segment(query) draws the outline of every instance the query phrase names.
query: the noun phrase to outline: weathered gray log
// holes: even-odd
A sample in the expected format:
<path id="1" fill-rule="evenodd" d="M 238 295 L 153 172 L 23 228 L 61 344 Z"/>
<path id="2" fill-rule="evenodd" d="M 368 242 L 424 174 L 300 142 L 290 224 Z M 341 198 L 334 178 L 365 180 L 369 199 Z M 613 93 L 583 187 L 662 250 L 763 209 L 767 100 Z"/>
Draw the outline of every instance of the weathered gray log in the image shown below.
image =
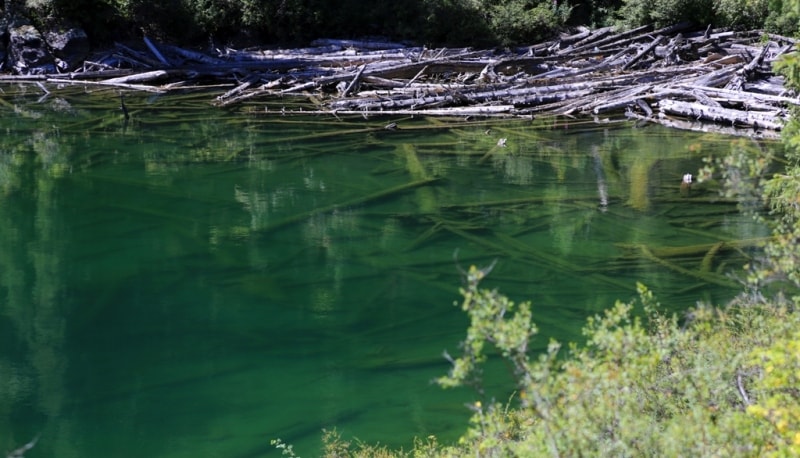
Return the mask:
<path id="1" fill-rule="evenodd" d="M 0 81 L 11 81 L 15 82 L 36 81 L 40 81 L 47 80 L 48 76 L 43 74 L 29 75 L 24 74 L 22 75 L 14 75 L 2 74 L 0 77 Z"/>
<path id="2" fill-rule="evenodd" d="M 765 128 L 775 130 L 782 130 L 784 118 L 783 120 L 779 111 L 771 113 L 761 112 L 745 111 L 715 107 L 711 107 L 696 103 L 686 102 L 666 99 L 659 102 L 659 108 L 663 113 L 679 115 L 694 119 L 710 121 L 717 123 L 732 125 L 744 125 L 751 126 L 755 128 Z"/>
<path id="3" fill-rule="evenodd" d="M 590 93 L 613 87 L 625 86 L 635 79 L 635 76 L 610 77 L 599 80 L 592 80 L 553 85 L 533 86 L 518 88 L 510 88 L 490 86 L 471 91 L 454 91 L 441 95 L 433 95 L 427 94 L 417 97 L 409 97 L 402 99 L 391 97 L 391 93 L 373 98 L 361 100 L 357 99 L 338 100 L 331 103 L 331 107 L 336 110 L 351 109 L 381 110 L 414 107 L 418 108 L 431 105 L 451 104 L 467 102 L 478 103 L 507 100 L 513 100 L 515 104 L 527 105 L 553 102 L 583 96 Z"/>
<path id="4" fill-rule="evenodd" d="M 739 90 L 743 87 L 744 83 L 752 79 L 756 68 L 760 65 L 763 60 L 766 53 L 770 47 L 771 41 L 761 48 L 760 52 L 747 64 L 737 71 L 730 81 L 725 85 L 725 89 L 735 90 Z"/>
<path id="5" fill-rule="evenodd" d="M 778 78 L 774 77 L 769 79 L 756 81 L 744 84 L 741 90 L 746 92 L 753 93 L 781 96 L 787 92 L 787 90 L 784 86 L 782 77 Z"/>
<path id="6" fill-rule="evenodd" d="M 131 69 L 106 69 L 108 70 L 92 71 L 71 72 L 65 75 L 71 79 L 78 80 L 105 79 L 116 77 L 126 76 L 135 72 Z"/>
<path id="7" fill-rule="evenodd" d="M 226 61 L 200 52 L 188 50 L 183 48 L 171 45 L 166 45 L 162 44 L 161 47 L 176 55 L 180 56 L 184 59 L 210 65 L 221 65 L 226 63 Z"/>
<path id="8" fill-rule="evenodd" d="M 640 99 L 642 94 L 651 90 L 653 86 L 645 85 L 636 87 L 623 94 L 615 94 L 612 101 L 596 106 L 592 109 L 592 113 L 597 114 L 608 111 L 619 110 L 634 104 Z"/>
<path id="9" fill-rule="evenodd" d="M 158 67 L 162 64 L 159 61 L 152 59 L 145 54 L 140 52 L 120 43 L 115 43 L 115 47 L 120 51 L 116 54 L 125 54 L 125 56 L 141 66 L 148 67 Z"/>
<path id="10" fill-rule="evenodd" d="M 406 83 L 405 87 L 409 87 L 410 86 L 427 71 L 429 67 L 425 66 L 412 78 Z"/>
<path id="11" fill-rule="evenodd" d="M 726 85 L 742 66 L 742 64 L 734 65 L 710 72 L 694 80 L 694 84 L 698 86 L 715 87 L 720 87 Z"/>
<path id="12" fill-rule="evenodd" d="M 725 135 L 754 138 L 760 138 L 774 140 L 780 139 L 780 132 L 775 130 L 759 128 L 730 126 L 695 120 L 681 119 L 663 115 L 648 117 L 641 115 L 631 111 L 626 111 L 625 116 L 631 119 L 659 124 L 670 128 L 700 132 L 711 132 Z"/>
<path id="13" fill-rule="evenodd" d="M 47 77 L 45 81 L 51 84 L 68 84 L 75 85 L 79 84 L 84 85 L 107 86 L 135 91 L 160 93 L 167 92 L 165 89 L 159 86 L 155 86 L 142 84 L 132 84 L 115 82 L 87 80 L 74 80 L 61 78 Z"/>
<path id="14" fill-rule="evenodd" d="M 587 46 L 592 43 L 609 35 L 614 31 L 614 27 L 608 26 L 610 27 L 604 27 L 596 30 L 586 37 L 577 42 L 573 45 L 561 50 L 557 54 L 561 55 L 571 53 L 578 49 L 584 49 L 584 46 Z"/>
<path id="15" fill-rule="evenodd" d="M 144 35 L 143 40 L 151 52 L 163 65 L 168 66 L 172 66 L 172 63 L 161 53 L 153 42 L 146 36 Z"/>
<path id="16" fill-rule="evenodd" d="M 791 37 L 781 35 L 772 33 L 766 33 L 767 36 L 772 40 L 777 42 L 781 42 L 795 44 L 799 43 L 798 39 Z M 760 32 L 764 33 L 763 31 Z"/>
<path id="17" fill-rule="evenodd" d="M 651 107 L 644 100 L 640 98 L 637 98 L 636 101 L 637 106 L 643 111 L 644 111 L 647 118 L 649 118 L 653 116 L 653 111 Z"/>
<path id="18" fill-rule="evenodd" d="M 366 67 L 366 63 L 365 65 L 360 66 L 358 70 L 352 80 L 349 84 L 339 96 L 343 98 L 348 96 L 348 95 L 358 84 Z"/>
<path id="19" fill-rule="evenodd" d="M 243 92 L 222 100 L 217 99 L 217 104 L 220 106 L 226 106 L 241 102 L 245 100 L 261 96 L 270 95 L 278 95 L 277 89 L 284 81 L 280 78 L 262 85 L 258 88 L 249 92 Z"/>
<path id="20" fill-rule="evenodd" d="M 403 88 L 407 86 L 405 82 L 400 81 L 392 79 L 384 78 L 376 76 L 367 76 L 363 78 L 365 82 L 369 84 L 373 87 L 388 88 Z"/>
<path id="21" fill-rule="evenodd" d="M 800 102 L 797 98 L 753 92 L 747 92 L 730 90 L 722 88 L 716 88 L 706 87 L 700 88 L 690 84 L 678 84 L 673 87 L 677 90 L 702 90 L 707 96 L 723 99 L 739 101 L 740 102 L 757 101 L 785 106 L 790 105 L 800 106 Z"/>
<path id="22" fill-rule="evenodd" d="M 161 81 L 176 77 L 185 77 L 189 72 L 182 70 L 171 69 L 173 70 L 157 70 L 129 75 L 115 78 L 107 79 L 103 81 L 106 84 L 113 85 L 150 82 Z"/>
<path id="23" fill-rule="evenodd" d="M 387 112 L 360 110 L 346 110 L 303 112 L 309 114 L 361 115 L 364 116 L 373 115 L 384 115 L 389 114 L 403 116 L 442 116 L 465 117 L 469 116 L 482 117 L 514 117 L 519 116 L 513 105 L 479 105 L 477 106 L 440 108 L 418 109 L 404 109 L 394 110 Z"/>
<path id="24" fill-rule="evenodd" d="M 582 97 L 575 98 L 564 103 L 559 103 L 537 107 L 536 112 L 548 112 L 552 111 L 559 114 L 570 116 L 583 113 L 591 113 L 595 106 L 598 106 L 613 98 L 629 93 L 631 89 L 627 87 L 608 90 L 603 92 L 601 96 L 594 92 Z"/>
<path id="25" fill-rule="evenodd" d="M 239 85 L 217 97 L 216 99 L 218 102 L 222 102 L 241 93 L 247 89 L 251 87 L 258 82 L 258 78 L 251 77 L 249 78 Z"/>
<path id="26" fill-rule="evenodd" d="M 644 56 L 655 48 L 659 44 L 664 40 L 664 36 L 660 35 L 655 39 L 622 67 L 623 70 L 627 70 L 640 61 Z"/>
<path id="27" fill-rule="evenodd" d="M 691 25 L 688 23 L 680 23 L 675 25 L 652 31 L 653 27 L 652 25 L 641 26 L 615 35 L 610 36 L 598 41 L 595 41 L 574 49 L 571 51 L 578 51 L 590 48 L 606 49 L 610 47 L 626 46 L 634 40 L 641 38 L 643 36 L 671 34 L 680 31 L 688 29 Z"/>
<path id="28" fill-rule="evenodd" d="M 572 44 L 576 43 L 592 35 L 593 32 L 587 27 L 580 27 L 579 32 L 572 35 L 561 35 L 557 41 L 560 46 L 568 46 Z M 608 30 L 611 30 L 610 26 Z"/>
<path id="29" fill-rule="evenodd" d="M 435 59 L 416 62 L 398 62 L 394 61 L 369 64 L 362 70 L 362 77 L 378 76 L 384 78 L 395 78 L 412 77 L 428 65 L 431 72 L 438 72 L 449 71 L 454 72 L 473 71 L 478 72 L 486 65 L 486 61 L 478 60 L 474 61 Z M 301 82 L 297 86 L 284 90 L 287 93 L 312 90 L 327 85 L 334 85 L 342 81 L 352 81 L 355 77 L 355 72 L 347 72 L 319 78 L 313 81 Z"/>
<path id="30" fill-rule="evenodd" d="M 702 90 L 698 89 L 693 89 L 690 93 L 696 100 L 703 104 L 707 106 L 713 107 L 717 107 L 721 108 L 722 104 L 708 96 L 707 93 Z"/>
<path id="31" fill-rule="evenodd" d="M 281 94 L 285 94 L 295 92 L 300 92 L 304 91 L 311 90 L 318 88 L 320 84 L 319 81 L 307 81 L 309 82 L 304 82 L 291 87 L 280 91 Z M 336 78 L 331 78 L 331 80 L 342 81 L 341 77 L 334 77 Z"/>

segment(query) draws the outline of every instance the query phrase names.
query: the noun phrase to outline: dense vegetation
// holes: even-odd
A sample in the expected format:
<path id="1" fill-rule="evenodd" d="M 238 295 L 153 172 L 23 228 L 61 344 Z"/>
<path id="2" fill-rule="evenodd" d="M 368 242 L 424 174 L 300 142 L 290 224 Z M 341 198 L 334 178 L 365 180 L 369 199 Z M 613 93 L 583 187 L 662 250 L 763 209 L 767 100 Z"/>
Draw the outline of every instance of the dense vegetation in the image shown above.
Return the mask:
<path id="1" fill-rule="evenodd" d="M 761 28 L 785 34 L 793 32 L 798 18 L 785 0 L 657 0 L 646 2 L 634 0 L 376 0 L 366 3 L 361 0 L 343 0 L 335 2 L 320 0 L 166 0 L 157 2 L 149 0 L 4 0 L 4 11 L 22 11 L 39 23 L 64 19 L 83 26 L 96 42 L 134 36 L 144 33 L 164 39 L 185 43 L 206 42 L 209 38 L 220 41 L 297 44 L 319 37 L 356 38 L 375 35 L 397 40 L 409 40 L 424 44 L 507 45 L 533 42 L 552 35 L 565 26 L 580 24 L 595 26 L 614 24 L 629 27 L 645 24 L 665 25 L 690 20 L 703 28 L 708 24 L 718 27 Z"/>

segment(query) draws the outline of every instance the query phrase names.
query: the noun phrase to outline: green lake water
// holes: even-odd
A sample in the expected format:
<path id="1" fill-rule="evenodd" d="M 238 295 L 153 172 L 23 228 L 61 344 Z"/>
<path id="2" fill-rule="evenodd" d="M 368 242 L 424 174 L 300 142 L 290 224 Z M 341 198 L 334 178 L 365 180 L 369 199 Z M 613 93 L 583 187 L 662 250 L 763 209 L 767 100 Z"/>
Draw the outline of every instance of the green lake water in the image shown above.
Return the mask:
<path id="1" fill-rule="evenodd" d="M 408 448 L 414 436 L 455 440 L 466 428 L 473 391 L 444 391 L 429 382 L 449 370 L 442 351 L 456 354 L 467 324 L 457 302 L 461 268 L 498 262 L 484 286 L 498 288 L 516 301 L 531 300 L 541 333 L 533 343 L 537 352 L 551 339 L 578 341 L 585 318 L 634 295 L 636 280 L 651 286 L 665 307 L 679 312 L 701 300 L 719 304 L 737 292 L 726 273 L 744 264 L 748 250 L 714 250 L 717 242 L 760 238 L 765 232 L 702 184 L 682 196 L 680 178 L 702 166 L 702 157 L 730 150 L 730 138 L 647 127 L 549 121 L 502 121 L 279 116 L 287 100 L 232 110 L 211 107 L 212 95 L 126 95 L 131 121 L 123 121 L 116 90 L 101 88 L 53 88 L 47 97 L 35 86 L 6 86 L 0 96 L 0 450 L 9 450 L 40 437 L 29 457 L 279 457 L 269 439 L 282 438 L 304 457 L 318 455 L 322 429 L 336 428 L 344 438 Z M 512 391 L 502 364 L 492 359 L 487 370 L 487 395 L 504 402 Z M 392 120 L 399 129 L 383 129 Z"/>

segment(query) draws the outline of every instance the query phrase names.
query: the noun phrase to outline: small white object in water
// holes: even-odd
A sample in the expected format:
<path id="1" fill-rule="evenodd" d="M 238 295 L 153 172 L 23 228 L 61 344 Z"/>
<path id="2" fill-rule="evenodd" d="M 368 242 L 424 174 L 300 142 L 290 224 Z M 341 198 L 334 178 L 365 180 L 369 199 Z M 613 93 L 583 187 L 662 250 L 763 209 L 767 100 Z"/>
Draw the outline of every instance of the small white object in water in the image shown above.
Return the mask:
<path id="1" fill-rule="evenodd" d="M 500 138 L 497 143 L 497 146 L 502 147 L 506 147 L 506 138 Z"/>
<path id="2" fill-rule="evenodd" d="M 687 184 L 691 184 L 693 179 L 693 175 L 690 173 L 686 173 L 683 177 L 683 183 Z"/>

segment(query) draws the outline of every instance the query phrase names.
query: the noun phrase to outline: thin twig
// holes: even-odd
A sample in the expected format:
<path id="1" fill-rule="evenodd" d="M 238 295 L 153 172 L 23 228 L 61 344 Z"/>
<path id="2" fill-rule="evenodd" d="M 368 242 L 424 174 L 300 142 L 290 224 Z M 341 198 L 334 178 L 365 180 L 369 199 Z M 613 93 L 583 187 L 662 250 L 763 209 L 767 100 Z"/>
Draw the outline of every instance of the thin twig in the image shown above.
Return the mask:
<path id="1" fill-rule="evenodd" d="M 741 395 L 746 406 L 748 406 L 752 404 L 750 399 L 743 385 L 742 375 L 741 372 L 737 372 L 737 387 L 740 394 Z"/>

